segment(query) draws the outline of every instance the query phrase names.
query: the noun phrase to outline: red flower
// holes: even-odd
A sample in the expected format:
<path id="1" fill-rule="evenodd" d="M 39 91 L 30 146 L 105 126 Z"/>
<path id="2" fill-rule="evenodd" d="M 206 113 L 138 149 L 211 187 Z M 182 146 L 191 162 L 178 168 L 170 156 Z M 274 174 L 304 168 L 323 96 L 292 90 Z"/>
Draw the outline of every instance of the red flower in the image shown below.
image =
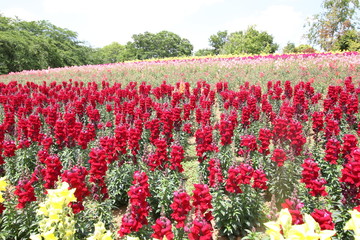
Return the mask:
<path id="1" fill-rule="evenodd" d="M 328 194 L 325 190 L 325 184 L 327 183 L 326 180 L 322 178 L 318 178 L 320 169 L 317 164 L 313 159 L 309 158 L 305 159 L 303 164 L 302 165 L 303 169 L 301 182 L 305 183 L 306 187 L 310 190 L 309 193 L 313 196 L 325 196 Z"/>
<path id="2" fill-rule="evenodd" d="M 332 218 L 332 213 L 325 209 L 314 209 L 314 212 L 311 213 L 311 215 L 314 219 L 315 221 L 319 223 L 321 230 L 334 230 L 335 226 L 335 225 Z"/>
<path id="3" fill-rule="evenodd" d="M 181 172 L 185 171 L 184 170 L 181 164 L 184 159 L 184 156 L 185 152 L 183 148 L 180 144 L 173 144 L 171 147 L 171 154 L 170 152 L 171 157 L 169 160 L 171 164 L 170 165 L 170 169 L 175 170 L 181 173 Z"/>
<path id="4" fill-rule="evenodd" d="M 62 167 L 61 162 L 58 156 L 56 155 L 47 155 L 44 161 L 46 168 L 42 169 L 41 172 L 45 182 L 44 187 L 46 189 L 53 189 L 55 185 L 55 183 L 58 179 L 59 175 L 60 177 Z"/>
<path id="5" fill-rule="evenodd" d="M 333 138 L 330 138 L 326 143 L 325 151 L 325 155 L 324 159 L 331 164 L 336 164 L 339 157 L 341 146 L 340 142 L 337 140 Z"/>
<path id="6" fill-rule="evenodd" d="M 26 180 L 20 180 L 17 186 L 16 185 L 16 189 L 14 192 L 15 195 L 18 196 L 18 203 L 16 207 L 19 209 L 21 209 L 25 207 L 27 203 L 34 201 L 36 201 L 35 192 L 33 187 L 32 186 L 33 181 L 32 181 L 28 179 Z"/>
<path id="7" fill-rule="evenodd" d="M 74 166 L 72 169 L 64 171 L 62 175 L 61 174 L 62 181 L 69 183 L 69 188 L 74 188 L 76 189 L 74 193 L 75 196 L 77 200 L 77 202 L 73 203 L 70 204 L 75 214 L 85 209 L 82 203 L 85 197 L 90 195 L 90 191 L 88 189 L 86 185 L 85 179 L 88 173 L 88 172 L 85 167 L 79 166 Z"/>
<path id="8" fill-rule="evenodd" d="M 292 225 L 296 225 L 303 224 L 303 217 L 300 211 L 300 210 L 303 206 L 303 204 L 299 202 L 296 201 L 298 200 L 293 201 L 289 199 L 287 199 L 284 201 L 286 202 L 281 204 L 282 208 L 287 208 L 289 211 L 292 217 Z"/>
<path id="9" fill-rule="evenodd" d="M 277 166 L 283 166 L 283 165 L 287 158 L 286 155 L 285 151 L 281 149 L 275 149 L 273 152 L 273 154 L 271 158 L 271 160 L 277 163 Z"/>
<path id="10" fill-rule="evenodd" d="M 174 235 L 172 231 L 172 225 L 169 219 L 165 217 L 161 217 L 157 219 L 155 225 L 151 226 L 155 232 L 150 236 L 156 239 L 163 239 L 165 236 L 166 238 L 166 239 L 170 240 L 174 239 Z"/>
<path id="11" fill-rule="evenodd" d="M 357 147 L 357 145 L 358 141 L 355 135 L 349 134 L 344 134 L 343 141 L 343 145 L 341 153 L 342 153 L 344 158 L 346 159 L 350 158 L 350 153 L 353 152 L 351 151 Z"/>
<path id="12" fill-rule="evenodd" d="M 268 155 L 270 153 L 269 149 L 270 141 L 272 137 L 272 133 L 271 130 L 262 128 L 262 129 L 259 130 L 259 134 L 258 138 L 261 143 L 261 144 L 258 150 L 261 153 L 265 155 Z"/>
<path id="13" fill-rule="evenodd" d="M 212 204 L 211 203 L 212 197 L 210 193 L 208 185 L 204 184 L 194 184 L 195 189 L 193 191 L 193 197 L 192 195 L 193 204 L 196 213 L 201 213 L 206 219 L 208 221 L 212 220 L 212 218 L 211 211 L 207 211 L 212 208 Z"/>
<path id="14" fill-rule="evenodd" d="M 174 193 L 173 203 L 170 206 L 173 211 L 171 215 L 172 219 L 176 221 L 177 223 L 176 228 L 180 228 L 185 226 L 185 221 L 187 217 L 188 214 L 192 208 L 190 205 L 190 197 L 186 192 L 185 190 L 179 190 L 175 192 Z"/>
<path id="15" fill-rule="evenodd" d="M 213 229 L 211 223 L 203 218 L 201 217 L 196 217 L 193 221 L 193 225 L 190 229 L 190 233 L 188 235 L 189 240 L 212 240 L 212 233 Z"/>
<path id="16" fill-rule="evenodd" d="M 133 176 L 134 180 L 133 179 L 133 184 L 128 192 L 128 195 L 130 199 L 130 212 L 123 216 L 122 223 L 119 231 L 118 232 L 120 236 L 124 236 L 132 232 L 136 232 L 140 230 L 143 226 L 148 224 L 147 216 L 148 216 L 150 211 L 150 207 L 146 200 L 150 195 L 148 180 L 148 178 L 145 172 L 136 171 Z"/>
<path id="17" fill-rule="evenodd" d="M 243 135 L 245 136 L 241 136 L 241 139 L 240 148 L 238 152 L 239 155 L 242 156 L 243 156 L 249 153 L 257 150 L 257 148 L 256 137 L 252 135 Z"/>
<path id="18" fill-rule="evenodd" d="M 89 173 L 90 177 L 89 181 L 93 183 L 93 189 L 92 191 L 94 195 L 94 199 L 98 199 L 100 198 L 99 194 L 102 195 L 102 199 L 104 199 L 108 198 L 107 186 L 106 185 L 105 180 L 106 172 L 108 168 L 106 158 L 107 158 L 105 150 L 98 148 L 92 148 L 89 154 L 90 159 L 88 161 L 90 165 L 90 169 Z"/>
<path id="19" fill-rule="evenodd" d="M 209 169 L 209 183 L 210 187 L 215 187 L 222 183 L 223 181 L 223 177 L 221 169 L 221 167 L 219 159 L 210 159 L 209 164 L 208 171 Z"/>

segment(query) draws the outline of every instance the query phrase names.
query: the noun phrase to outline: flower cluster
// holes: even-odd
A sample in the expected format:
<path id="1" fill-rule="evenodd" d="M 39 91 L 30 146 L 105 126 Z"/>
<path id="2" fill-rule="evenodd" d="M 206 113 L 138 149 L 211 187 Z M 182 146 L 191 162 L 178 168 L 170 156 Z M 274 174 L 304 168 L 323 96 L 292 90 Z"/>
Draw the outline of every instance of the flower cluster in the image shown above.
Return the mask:
<path id="1" fill-rule="evenodd" d="M 188 214 L 192 208 L 190 204 L 190 197 L 186 192 L 186 191 L 182 189 L 174 192 L 174 196 L 173 201 L 170 207 L 173 211 L 172 215 L 171 213 L 171 218 L 177 222 L 176 227 L 177 228 L 183 228 L 185 225 L 185 221 L 187 217 Z"/>
<path id="2" fill-rule="evenodd" d="M 226 179 L 226 183 L 225 188 L 228 192 L 235 193 L 242 193 L 241 184 L 245 184 L 250 185 L 250 183 L 252 187 L 256 189 L 261 189 L 266 190 L 267 188 L 266 182 L 268 180 L 263 170 L 259 169 L 254 170 L 251 165 L 243 163 L 237 166 L 233 166 L 229 168 L 228 173 L 228 178 Z"/>
<path id="3" fill-rule="evenodd" d="M 213 158 L 214 159 L 210 159 L 209 164 L 208 171 L 209 169 L 209 183 L 210 187 L 216 187 L 223 182 L 223 178 L 220 161 L 219 159 Z"/>
<path id="4" fill-rule="evenodd" d="M 76 201 L 76 197 L 74 195 L 75 189 L 69 189 L 69 184 L 65 182 L 62 182 L 57 189 L 48 189 L 47 191 L 48 193 L 45 202 L 40 203 L 40 207 L 38 211 L 38 215 L 43 217 L 42 218 L 39 223 L 39 234 L 30 236 L 32 240 L 51 239 L 56 239 L 73 240 L 75 232 L 75 221 L 71 209 L 67 206 L 71 203 Z"/>
<path id="5" fill-rule="evenodd" d="M 4 200 L 2 191 L 3 192 L 6 191 L 7 181 L 6 183 L 5 177 L 1 177 L 3 178 L 0 178 L 0 214 L 2 214 L 2 213 L 5 209 L 4 205 L 3 204 Z"/>
<path id="6" fill-rule="evenodd" d="M 328 194 L 325 190 L 325 188 L 326 180 L 322 178 L 319 178 L 319 173 L 320 169 L 317 164 L 313 159 L 309 158 L 305 159 L 303 164 L 302 165 L 303 169 L 301 182 L 305 183 L 306 189 L 307 187 L 310 191 L 309 193 L 313 196 L 325 196 Z"/>
<path id="7" fill-rule="evenodd" d="M 314 211 L 310 214 L 319 225 L 322 231 L 323 230 L 334 230 L 335 226 L 335 225 L 332 218 L 332 213 L 325 209 L 314 209 Z"/>
<path id="8" fill-rule="evenodd" d="M 103 222 L 99 222 L 95 224 L 95 229 L 93 234 L 86 239 L 87 240 L 113 240 L 111 232 L 108 229 L 107 231 Z"/>
<path id="9" fill-rule="evenodd" d="M 107 187 L 105 181 L 106 172 L 108 168 L 106 159 L 107 157 L 104 150 L 100 148 L 92 148 L 89 154 L 90 159 L 89 159 L 90 168 L 91 166 L 89 173 L 90 177 L 89 181 L 93 183 L 93 190 L 92 190 L 95 199 L 104 199 L 108 198 L 108 194 Z M 98 195 L 100 194 L 101 196 Z"/>
<path id="10" fill-rule="evenodd" d="M 280 167 L 284 165 L 284 163 L 286 160 L 287 159 L 285 151 L 282 149 L 276 148 L 275 150 L 274 148 L 273 154 L 271 158 L 272 161 L 276 162 L 278 167 Z"/>
<path id="11" fill-rule="evenodd" d="M 168 240 L 170 240 L 174 239 L 174 235 L 172 231 L 172 227 L 171 222 L 168 218 L 164 217 L 161 217 L 157 219 L 155 224 L 152 226 L 151 226 L 154 231 L 154 233 L 150 236 L 156 239 L 163 239 L 164 237 Z"/>
<path id="12" fill-rule="evenodd" d="M 90 195 L 90 191 L 88 189 L 86 185 L 85 179 L 88 173 L 88 172 L 85 167 L 79 166 L 74 166 L 72 169 L 64 171 L 62 175 L 61 176 L 62 181 L 66 182 L 69 184 L 70 188 L 76 189 L 74 193 L 75 197 L 77 198 L 77 202 L 73 202 L 69 205 L 72 207 L 74 214 L 75 214 L 83 210 L 84 210 L 83 201 L 85 197 Z"/>
<path id="13" fill-rule="evenodd" d="M 36 201 L 35 193 L 34 189 L 32 185 L 33 183 L 32 179 L 25 179 L 19 181 L 15 191 L 14 190 L 14 194 L 18 197 L 18 203 L 16 207 L 19 209 L 21 209 L 25 207 L 27 203 L 31 202 Z"/>
<path id="14" fill-rule="evenodd" d="M 213 228 L 210 222 L 205 219 L 201 217 L 197 217 L 193 219 L 192 226 L 188 235 L 189 240 L 209 240 L 213 239 L 212 236 Z"/>
<path id="15" fill-rule="evenodd" d="M 130 211 L 124 215 L 122 219 L 122 223 L 118 232 L 120 236 L 124 236 L 133 232 L 138 232 L 143 226 L 148 224 L 147 216 L 149 215 L 150 210 L 150 206 L 146 200 L 150 195 L 148 180 L 148 177 L 145 172 L 135 171 L 133 177 L 134 179 L 132 183 L 133 184 L 128 192 L 128 195 L 130 199 Z"/>

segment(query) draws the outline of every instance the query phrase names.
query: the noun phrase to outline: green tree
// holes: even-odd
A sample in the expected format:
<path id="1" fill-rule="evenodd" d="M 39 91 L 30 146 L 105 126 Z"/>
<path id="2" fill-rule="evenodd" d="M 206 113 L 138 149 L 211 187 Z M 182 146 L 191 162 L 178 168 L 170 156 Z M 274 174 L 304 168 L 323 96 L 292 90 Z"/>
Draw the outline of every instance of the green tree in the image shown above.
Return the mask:
<path id="1" fill-rule="evenodd" d="M 110 63 L 123 62 L 126 60 L 127 60 L 125 56 L 125 50 L 126 52 L 125 46 L 120 44 L 116 42 L 114 42 L 110 44 L 105 46 L 102 48 L 98 49 L 99 58 L 102 60 L 102 63 Z"/>
<path id="2" fill-rule="evenodd" d="M 213 49 L 206 48 L 204 49 L 200 49 L 197 51 L 196 51 L 194 55 L 197 56 L 209 56 L 214 55 L 214 53 Z"/>
<path id="3" fill-rule="evenodd" d="M 46 21 L 33 21 L 29 22 L 11 18 L 6 17 L 0 14 L 0 73 L 4 73 L 35 69 L 41 69 L 51 67 L 59 67 L 68 66 L 89 64 L 93 63 L 92 58 L 93 49 L 85 45 L 77 39 L 77 33 L 64 28 L 60 28 Z"/>
<path id="4" fill-rule="evenodd" d="M 216 55 L 218 55 L 219 54 L 221 49 L 227 41 L 228 39 L 228 32 L 226 31 L 218 31 L 217 34 L 211 35 L 209 39 L 209 43 L 210 45 L 213 49 L 213 53 Z"/>
<path id="5" fill-rule="evenodd" d="M 358 31 L 354 30 L 349 30 L 344 33 L 344 34 L 340 36 L 334 44 L 333 49 L 331 50 L 338 51 L 359 51 L 360 49 L 360 34 Z"/>
<path id="6" fill-rule="evenodd" d="M 174 33 L 167 31 L 162 31 L 155 34 L 147 32 L 140 34 L 135 34 L 132 36 L 133 42 L 129 42 L 126 46 L 127 52 L 127 56 L 130 58 L 141 59 L 160 58 L 173 57 L 186 56 L 190 56 L 192 52 L 193 48 L 192 44 L 186 39 L 181 37 Z"/>
<path id="7" fill-rule="evenodd" d="M 220 53 L 227 54 L 253 54 L 270 53 L 274 53 L 278 49 L 279 45 L 273 42 L 273 36 L 269 35 L 266 31 L 261 31 L 256 30 L 254 26 L 250 26 L 245 32 L 241 31 L 235 32 L 230 34 L 227 42 L 223 46 Z"/>
<path id="8" fill-rule="evenodd" d="M 322 5 L 323 9 L 322 13 L 314 15 L 312 19 L 308 20 L 307 27 L 308 27 L 308 31 L 306 35 L 312 45 L 313 44 L 320 46 L 323 50 L 328 51 L 332 50 L 336 41 L 347 31 L 355 29 L 357 22 L 353 20 L 355 16 L 356 10 L 360 8 L 359 0 L 324 0 Z"/>
<path id="9" fill-rule="evenodd" d="M 294 43 L 290 42 L 288 42 L 286 46 L 283 48 L 282 52 L 285 54 L 291 53 L 295 53 L 296 51 L 295 47 L 296 48 Z"/>

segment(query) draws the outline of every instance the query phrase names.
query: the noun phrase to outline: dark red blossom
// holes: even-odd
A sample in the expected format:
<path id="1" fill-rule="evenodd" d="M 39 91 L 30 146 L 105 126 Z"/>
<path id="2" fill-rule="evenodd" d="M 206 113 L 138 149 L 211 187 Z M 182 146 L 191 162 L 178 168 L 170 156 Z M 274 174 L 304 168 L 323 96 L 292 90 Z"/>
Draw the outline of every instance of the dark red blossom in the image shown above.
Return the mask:
<path id="1" fill-rule="evenodd" d="M 16 207 L 19 209 L 21 209 L 25 207 L 27 203 L 34 202 L 32 201 L 36 201 L 35 193 L 34 189 L 32 185 L 33 181 L 30 179 L 25 179 L 19 181 L 14 192 L 14 193 L 18 198 L 18 203 Z"/>
<path id="2" fill-rule="evenodd" d="M 314 211 L 310 214 L 314 219 L 315 221 L 319 223 L 321 230 L 334 230 L 335 226 L 335 225 L 332 218 L 332 213 L 325 209 L 314 209 Z"/>
<path id="3" fill-rule="evenodd" d="M 303 206 L 303 204 L 296 199 L 293 200 L 289 199 L 285 199 L 285 203 L 282 203 L 281 205 L 283 209 L 287 208 L 289 211 L 292 217 L 292 225 L 297 225 L 302 224 L 304 223 L 303 218 L 303 217 L 300 210 Z"/>
<path id="4" fill-rule="evenodd" d="M 302 165 L 303 169 L 301 182 L 305 183 L 306 188 L 310 190 L 309 193 L 313 196 L 317 197 L 318 196 L 325 196 L 328 194 L 325 190 L 325 184 L 327 183 L 325 179 L 321 178 L 319 178 L 319 173 L 320 169 L 317 164 L 313 159 L 309 158 L 305 159 L 303 164 Z"/>
<path id="5" fill-rule="evenodd" d="M 156 239 L 163 239 L 165 236 L 167 240 L 171 240 L 174 239 L 174 235 L 172 231 L 172 226 L 171 222 L 168 218 L 164 217 L 161 217 L 157 219 L 155 224 L 152 226 L 151 226 L 154 231 L 154 233 L 150 236 Z"/>
<path id="6" fill-rule="evenodd" d="M 209 169 L 209 183 L 210 187 L 216 187 L 223 182 L 223 177 L 221 167 L 220 160 L 215 158 L 216 159 L 210 159 L 209 164 L 208 171 Z"/>
<path id="7" fill-rule="evenodd" d="M 43 169 L 41 171 L 44 181 L 45 181 L 44 186 L 45 189 L 52 189 L 55 187 L 55 183 L 60 175 L 61 174 L 62 166 L 61 162 L 58 156 L 56 155 L 49 155 L 45 158 L 44 162 L 46 167 Z"/>
<path id="8" fill-rule="evenodd" d="M 195 218 L 192 223 L 192 226 L 188 235 L 189 240 L 212 240 L 212 233 L 213 229 L 211 223 L 205 219 L 201 217 L 195 217 Z"/>
<path id="9" fill-rule="evenodd" d="M 177 222 L 176 227 L 177 228 L 181 228 L 185 226 L 185 221 L 187 217 L 188 214 L 192 208 L 190 204 L 190 197 L 186 192 L 185 190 L 181 189 L 182 190 L 175 191 L 173 201 L 170 207 L 173 211 L 171 215 L 172 219 Z"/>
<path id="10" fill-rule="evenodd" d="M 337 139 L 331 138 L 326 142 L 325 151 L 325 155 L 324 159 L 331 164 L 337 164 L 337 160 L 338 160 L 341 148 L 341 144 L 340 143 Z"/>
<path id="11" fill-rule="evenodd" d="M 270 141 L 272 138 L 272 134 L 271 130 L 262 128 L 259 130 L 259 134 L 258 139 L 260 141 L 260 145 L 258 149 L 259 152 L 264 155 L 268 155 L 270 153 L 269 149 Z"/>
<path id="12" fill-rule="evenodd" d="M 286 155 L 285 151 L 282 149 L 275 149 L 273 152 L 273 154 L 271 158 L 272 161 L 276 162 L 279 167 L 283 166 L 283 165 L 287 158 Z"/>
<path id="13" fill-rule="evenodd" d="M 74 193 L 75 197 L 76 197 L 77 201 L 70 204 L 75 214 L 85 209 L 82 203 L 85 197 L 90 195 L 90 192 L 87 187 L 85 179 L 88 173 L 88 172 L 85 167 L 79 166 L 74 166 L 72 169 L 64 171 L 61 176 L 62 180 L 63 181 L 69 183 L 69 188 L 73 188 L 76 189 Z"/>

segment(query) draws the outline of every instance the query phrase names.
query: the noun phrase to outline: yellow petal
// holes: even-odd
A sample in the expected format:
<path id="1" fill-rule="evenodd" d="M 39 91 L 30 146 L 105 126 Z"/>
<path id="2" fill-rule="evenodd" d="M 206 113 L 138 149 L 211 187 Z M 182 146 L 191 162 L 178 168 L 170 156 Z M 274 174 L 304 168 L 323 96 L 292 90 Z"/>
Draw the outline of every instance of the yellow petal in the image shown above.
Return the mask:
<path id="1" fill-rule="evenodd" d="M 279 217 L 277 221 L 278 224 L 280 224 L 283 230 L 285 238 L 287 235 L 287 233 L 290 229 L 292 225 L 292 217 L 288 209 L 286 208 L 280 211 Z"/>
<path id="2" fill-rule="evenodd" d="M 270 236 L 271 240 L 283 240 L 284 238 L 282 234 L 280 233 L 281 229 L 279 224 L 275 222 L 268 222 L 263 224 L 267 227 L 266 234 L 268 234 Z"/>

